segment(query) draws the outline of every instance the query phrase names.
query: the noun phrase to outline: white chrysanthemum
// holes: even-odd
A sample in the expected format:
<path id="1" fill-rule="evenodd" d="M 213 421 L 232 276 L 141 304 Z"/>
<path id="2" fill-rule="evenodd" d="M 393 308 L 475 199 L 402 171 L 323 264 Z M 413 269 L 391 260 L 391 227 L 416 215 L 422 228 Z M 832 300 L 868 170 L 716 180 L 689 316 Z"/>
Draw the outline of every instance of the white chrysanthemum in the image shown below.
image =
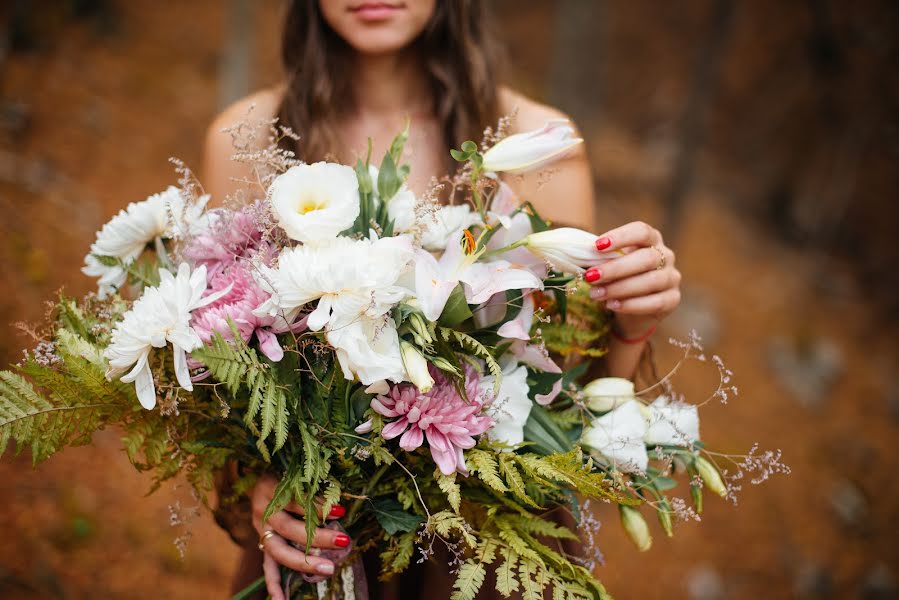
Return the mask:
<path id="1" fill-rule="evenodd" d="M 360 206 L 358 191 L 358 181 L 354 170 L 347 166 L 333 163 L 320 162 L 312 164 L 303 164 L 292 167 L 275 179 L 270 186 L 268 193 L 275 218 L 291 239 L 306 243 L 316 242 L 336 237 L 341 232 L 351 227 L 359 214 Z"/>
<path id="2" fill-rule="evenodd" d="M 152 409 L 156 403 L 155 388 L 149 362 L 152 349 L 165 347 L 168 342 L 173 346 L 175 372 L 178 383 L 186 390 L 193 390 L 186 361 L 186 354 L 202 346 L 201 338 L 190 326 L 190 315 L 191 311 L 211 303 L 230 291 L 230 287 L 206 298 L 202 297 L 206 289 L 206 269 L 203 265 L 191 273 L 189 266 L 182 262 L 176 276 L 165 270 L 160 270 L 160 283 L 158 287 L 148 288 L 126 313 L 113 331 L 111 343 L 103 353 L 110 363 L 106 375 L 109 380 L 131 370 L 120 379 L 127 383 L 134 382 L 140 404 L 147 409 Z"/>
<path id="3" fill-rule="evenodd" d="M 650 416 L 645 441 L 648 444 L 687 446 L 699 439 L 699 420 L 697 406 L 686 403 L 671 401 L 665 396 L 659 396 L 648 408 Z"/>
<path id="4" fill-rule="evenodd" d="M 637 401 L 630 401 L 595 419 L 584 431 L 581 439 L 582 443 L 596 450 L 623 471 L 632 472 L 645 472 L 648 465 L 648 457 L 644 440 L 648 425 Z"/>
<path id="5" fill-rule="evenodd" d="M 137 259 L 148 244 L 157 238 L 170 237 L 172 233 L 169 227 L 170 207 L 175 208 L 179 214 L 184 214 L 184 203 L 180 190 L 171 185 L 164 192 L 152 195 L 143 201 L 130 204 L 116 215 L 98 232 L 96 240 L 85 258 L 85 266 L 81 271 L 87 275 L 98 278 L 99 294 L 101 298 L 118 289 L 126 282 L 126 271 L 120 266 L 106 266 L 96 256 L 103 256 L 116 258 L 127 264 Z"/>
<path id="6" fill-rule="evenodd" d="M 327 342 L 335 348 L 338 361 L 346 379 L 358 379 L 364 386 L 387 380 L 397 383 L 406 380 L 406 372 L 401 353 L 400 342 L 395 323 L 389 315 L 385 314 L 377 317 L 359 316 L 349 320 L 342 319 L 336 320 L 330 325 L 326 335 Z"/>
<path id="7" fill-rule="evenodd" d="M 374 240 L 337 237 L 313 246 L 301 246 L 282 251 L 276 268 L 261 267 L 256 281 L 272 296 L 253 312 L 258 316 L 283 317 L 288 323 L 292 322 L 301 308 L 308 303 L 318 300 L 317 308 L 309 315 L 307 323 L 310 329 L 318 332 L 333 318 L 348 323 L 363 314 L 371 318 L 382 316 L 408 294 L 408 290 L 395 283 L 413 256 L 411 240 L 405 235 Z"/>
<path id="8" fill-rule="evenodd" d="M 490 404 L 487 412 L 494 420 L 494 426 L 487 431 L 488 438 L 492 441 L 512 446 L 516 446 L 524 441 L 524 427 L 527 422 L 533 406 L 533 401 L 528 397 L 527 370 L 526 366 L 513 363 L 504 368 L 499 390 Z M 492 395 L 492 388 L 495 378 L 492 374 L 480 378 L 479 387 L 484 395 Z"/>
<path id="9" fill-rule="evenodd" d="M 481 217 L 470 208 L 468 204 L 441 206 L 432 216 L 423 219 L 423 229 L 421 239 L 421 243 L 424 248 L 431 251 L 440 251 L 445 249 L 452 234 L 475 224 L 481 223 Z"/>

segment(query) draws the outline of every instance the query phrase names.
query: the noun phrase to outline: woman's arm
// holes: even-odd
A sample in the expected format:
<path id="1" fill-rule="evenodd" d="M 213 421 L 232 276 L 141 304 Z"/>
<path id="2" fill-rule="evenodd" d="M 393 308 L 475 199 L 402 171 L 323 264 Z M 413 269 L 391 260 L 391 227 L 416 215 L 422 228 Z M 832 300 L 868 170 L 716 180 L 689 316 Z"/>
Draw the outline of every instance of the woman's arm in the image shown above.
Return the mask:
<path id="1" fill-rule="evenodd" d="M 233 146 L 231 134 L 222 130 L 250 119 L 254 122 L 273 118 L 277 113 L 283 92 L 281 86 L 262 90 L 235 102 L 218 115 L 208 129 L 205 141 L 203 162 L 202 181 L 207 193 L 211 194 L 210 206 L 221 206 L 227 196 L 243 186 L 237 181 L 253 176 L 249 165 L 230 160 L 235 151 Z"/>
<path id="2" fill-rule="evenodd" d="M 600 251 L 619 251 L 621 256 L 585 273 L 585 280 L 595 286 L 590 295 L 598 301 L 606 301 L 606 308 L 614 313 L 613 332 L 606 361 L 608 375 L 630 378 L 635 374 L 647 343 L 658 322 L 673 311 L 680 302 L 680 274 L 675 267 L 675 254 L 664 245 L 662 234 L 643 222 L 633 222 L 601 234 L 598 244 Z M 580 144 L 575 151 L 545 171 L 510 177 L 508 183 L 521 196 L 531 201 L 543 217 L 558 224 L 564 224 L 591 231 L 595 230 L 595 203 L 590 165 L 584 146 Z M 538 104 L 509 90 L 503 90 L 501 97 L 502 111 L 516 114 L 515 132 L 537 129 L 550 119 L 567 119 L 566 115 L 553 108 Z"/>

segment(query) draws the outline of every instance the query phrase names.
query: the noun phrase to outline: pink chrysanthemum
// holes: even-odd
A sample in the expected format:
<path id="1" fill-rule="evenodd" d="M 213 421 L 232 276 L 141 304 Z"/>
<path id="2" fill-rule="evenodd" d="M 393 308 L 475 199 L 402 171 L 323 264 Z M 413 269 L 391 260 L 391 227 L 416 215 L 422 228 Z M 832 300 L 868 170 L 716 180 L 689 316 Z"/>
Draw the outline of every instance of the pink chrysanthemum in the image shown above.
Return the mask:
<path id="1" fill-rule="evenodd" d="M 235 264 L 210 278 L 207 296 L 232 286 L 226 295 L 207 306 L 193 312 L 191 325 L 206 344 L 216 331 L 226 339 L 234 339 L 228 321 L 229 317 L 234 323 L 244 342 L 248 342 L 255 333 L 261 351 L 271 360 L 280 361 L 283 357 L 283 350 L 275 334 L 269 329 L 274 323 L 274 317 L 256 317 L 252 311 L 269 297 L 257 284 L 245 265 Z"/>
<path id="2" fill-rule="evenodd" d="M 254 204 L 236 212 L 217 211 L 211 213 L 209 230 L 204 233 L 194 236 L 183 250 L 183 256 L 195 265 L 205 264 L 210 280 L 232 266 L 236 261 L 256 254 L 261 250 L 266 250 L 253 213 L 257 209 Z"/>
<path id="3" fill-rule="evenodd" d="M 493 420 L 482 412 L 483 404 L 476 400 L 478 396 L 478 374 L 471 368 L 466 374 L 466 391 L 470 400 L 466 402 L 460 395 L 452 383 L 438 370 L 431 366 L 431 373 L 436 383 L 428 393 L 422 393 L 414 385 L 404 384 L 393 386 L 387 395 L 380 395 L 372 400 L 371 405 L 376 412 L 386 417 L 396 419 L 385 426 L 381 433 L 388 440 L 401 436 L 399 444 L 406 452 L 419 448 L 426 438 L 433 458 L 442 472 L 447 475 L 456 471 L 467 474 L 463 451 L 476 445 L 475 437 L 484 433 L 493 426 Z"/>

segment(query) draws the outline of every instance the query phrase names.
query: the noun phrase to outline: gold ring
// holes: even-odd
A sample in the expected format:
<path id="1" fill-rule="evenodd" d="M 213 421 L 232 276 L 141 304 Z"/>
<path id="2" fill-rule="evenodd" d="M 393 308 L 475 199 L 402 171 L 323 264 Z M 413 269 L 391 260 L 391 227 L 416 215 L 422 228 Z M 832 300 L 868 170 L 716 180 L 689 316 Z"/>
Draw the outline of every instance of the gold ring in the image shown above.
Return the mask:
<path id="1" fill-rule="evenodd" d="M 268 530 L 264 532 L 260 538 L 258 546 L 259 550 L 265 551 L 265 542 L 271 537 L 277 535 L 275 531 L 271 530 Z"/>
<path id="2" fill-rule="evenodd" d="M 666 265 L 667 259 L 664 253 L 661 249 L 656 246 L 651 247 L 659 253 L 660 259 L 658 264 L 655 270 L 662 270 Z"/>

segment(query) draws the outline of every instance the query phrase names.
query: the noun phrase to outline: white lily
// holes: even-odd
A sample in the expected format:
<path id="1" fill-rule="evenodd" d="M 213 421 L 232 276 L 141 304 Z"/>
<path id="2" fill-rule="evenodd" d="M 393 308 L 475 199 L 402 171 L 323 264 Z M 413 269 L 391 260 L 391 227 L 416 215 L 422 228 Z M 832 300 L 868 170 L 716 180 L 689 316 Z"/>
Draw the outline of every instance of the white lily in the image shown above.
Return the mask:
<path id="1" fill-rule="evenodd" d="M 520 363 L 546 373 L 561 374 L 562 370 L 552 359 L 543 344 L 530 344 L 523 340 L 516 340 L 509 348 L 508 352 L 517 359 Z M 550 404 L 560 394 L 562 383 L 561 377 L 556 380 L 548 394 L 535 394 L 535 401 L 544 406 Z"/>
<path id="2" fill-rule="evenodd" d="M 277 177 L 269 187 L 268 195 L 275 218 L 291 239 L 306 243 L 312 243 L 333 238 L 353 225 L 360 211 L 358 191 L 358 181 L 354 170 L 347 166 L 333 163 L 320 162 L 312 164 L 303 164 L 292 167 Z"/>
<path id="3" fill-rule="evenodd" d="M 416 251 L 415 270 L 415 292 L 422 311 L 426 318 L 433 321 L 439 318 L 452 291 L 460 282 L 464 284 L 465 297 L 469 304 L 480 304 L 486 301 L 497 292 L 513 289 L 534 288 L 542 288 L 542 281 L 528 271 L 515 268 L 507 261 L 476 262 L 480 254 L 466 254 L 461 247 L 462 230 L 458 230 L 450 237 L 443 255 L 439 260 L 429 253 L 423 250 Z"/>
<path id="4" fill-rule="evenodd" d="M 408 380 L 412 382 L 421 392 L 426 393 L 431 390 L 434 384 L 434 380 L 430 374 L 428 368 L 428 362 L 419 350 L 412 344 L 406 341 L 400 341 L 401 355 Z"/>
<path id="5" fill-rule="evenodd" d="M 594 412 L 606 412 L 612 410 L 625 403 L 635 399 L 635 390 L 633 381 L 624 378 L 612 377 L 604 377 L 592 381 L 585 386 L 582 391 L 587 407 Z"/>
<path id="6" fill-rule="evenodd" d="M 557 270 L 564 273 L 577 275 L 584 272 L 584 268 L 599 265 L 615 257 L 614 253 L 604 253 L 597 250 L 595 244 L 598 237 L 594 234 L 575 228 L 566 227 L 533 233 L 524 238 L 522 245 L 528 249 L 534 255 L 544 260 Z"/>
<path id="7" fill-rule="evenodd" d="M 583 139 L 574 137 L 574 130 L 566 119 L 549 120 L 541 129 L 508 136 L 483 153 L 483 170 L 490 172 L 501 172 L 520 173 L 535 169 L 561 157 L 575 146 L 582 143 Z"/>
<path id="8" fill-rule="evenodd" d="M 648 456 L 644 440 L 647 429 L 646 421 L 637 402 L 627 402 L 604 415 L 596 418 L 584 431 L 581 439 L 583 443 L 597 451 L 624 471 L 631 472 L 645 472 L 648 465 Z"/>
<path id="9" fill-rule="evenodd" d="M 523 297 L 521 309 L 514 319 L 506 322 L 497 329 L 497 334 L 502 337 L 507 338 L 513 338 L 528 341 L 530 340 L 530 330 L 533 324 L 533 320 L 535 308 L 533 297 L 529 292 Z"/>
<path id="10" fill-rule="evenodd" d="M 432 251 L 440 251 L 445 249 L 455 234 L 474 225 L 482 222 L 480 216 L 467 204 L 441 206 L 431 215 L 422 219 L 421 243 L 423 248 Z"/>
<path id="11" fill-rule="evenodd" d="M 496 424 L 486 432 L 489 440 L 511 446 L 516 446 L 524 441 L 524 427 L 528 419 L 533 406 L 533 401 L 528 397 L 529 387 L 527 383 L 527 370 L 525 366 L 512 362 L 504 366 L 500 388 L 490 403 L 487 412 L 493 419 Z M 482 378 L 479 383 L 481 394 L 489 397 L 492 393 L 495 376 L 489 375 Z"/>
<path id="12" fill-rule="evenodd" d="M 688 446 L 699 439 L 699 420 L 697 406 L 685 403 L 670 401 L 666 396 L 659 396 L 649 407 L 649 423 L 645 438 L 645 443 L 650 444 Z"/>
<path id="13" fill-rule="evenodd" d="M 110 361 L 106 376 L 110 380 L 130 369 L 120 380 L 126 383 L 134 382 L 139 401 L 144 408 L 151 409 L 156 405 L 156 394 L 149 362 L 152 349 L 165 347 L 169 343 L 173 345 L 174 365 L 176 378 L 181 387 L 189 391 L 193 390 L 185 354 L 202 346 L 202 341 L 196 332 L 189 324 L 191 311 L 211 303 L 230 292 L 230 287 L 204 298 L 203 294 L 207 287 L 205 266 L 201 266 L 192 272 L 186 263 L 181 263 L 176 277 L 166 270 L 160 269 L 160 283 L 158 287 L 148 288 L 124 315 L 113 331 L 111 344 L 104 350 L 104 356 Z"/>

